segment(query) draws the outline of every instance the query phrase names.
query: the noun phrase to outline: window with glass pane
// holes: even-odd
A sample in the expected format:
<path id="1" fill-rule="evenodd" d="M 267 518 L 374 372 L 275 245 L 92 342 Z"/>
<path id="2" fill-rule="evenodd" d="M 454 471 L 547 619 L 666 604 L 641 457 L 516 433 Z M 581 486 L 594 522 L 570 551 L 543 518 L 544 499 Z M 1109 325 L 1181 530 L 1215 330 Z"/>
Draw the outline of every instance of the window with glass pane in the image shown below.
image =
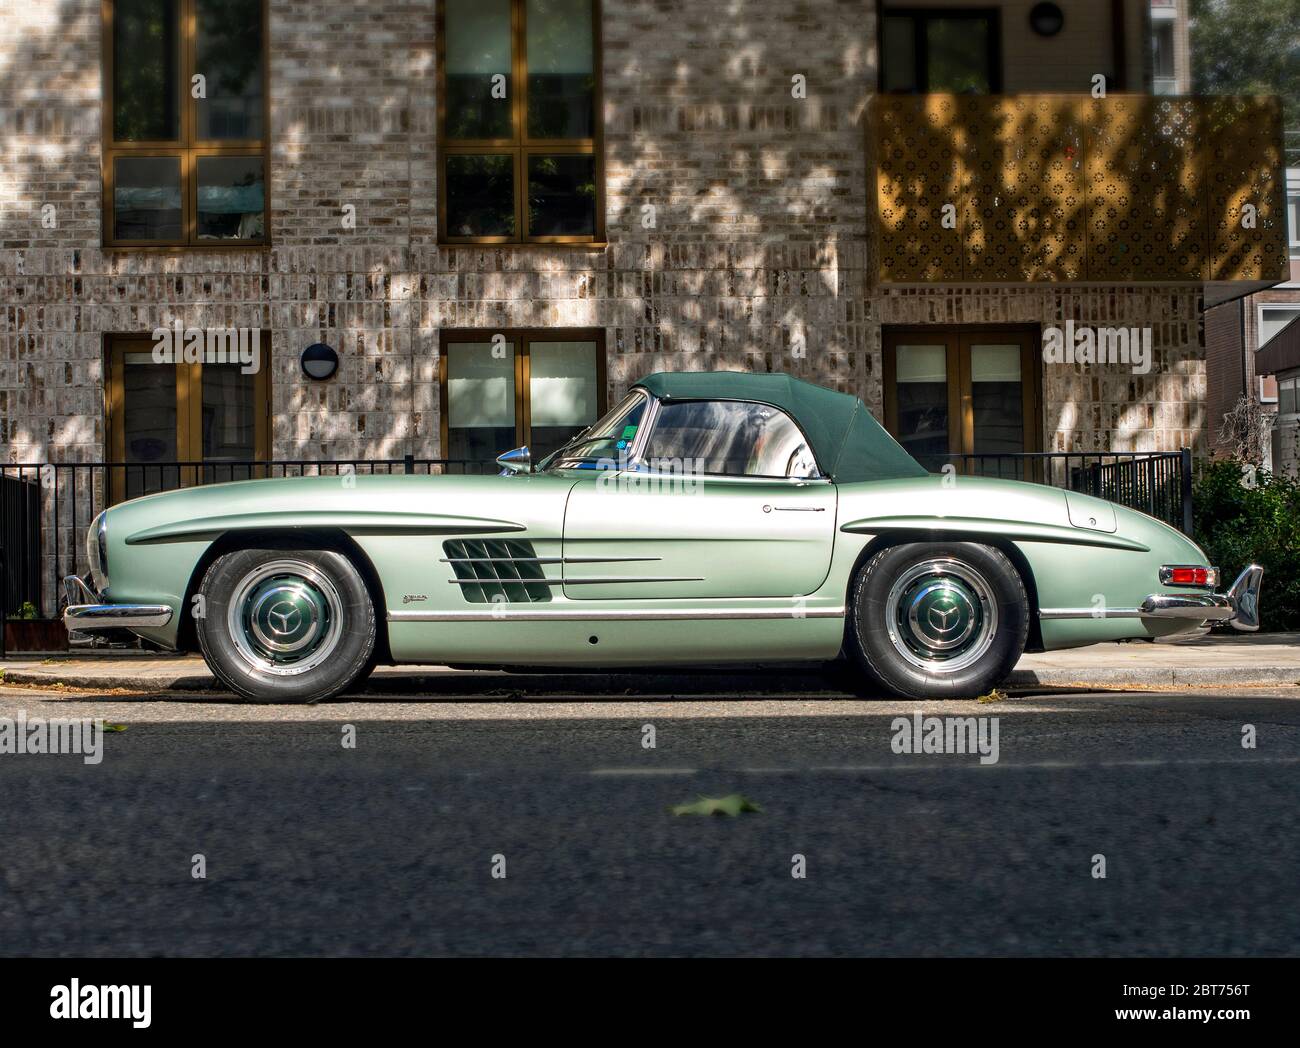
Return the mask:
<path id="1" fill-rule="evenodd" d="M 205 97 L 195 102 L 198 140 L 259 140 L 263 137 L 262 0 L 196 0 L 196 72 L 205 77 Z"/>
<path id="2" fill-rule="evenodd" d="M 881 22 L 881 88 L 887 92 L 986 93 L 999 91 L 1001 78 L 998 55 L 999 20 L 996 11 L 913 11 L 888 14 Z"/>
<path id="3" fill-rule="evenodd" d="M 526 50 L 528 66 L 527 101 L 529 137 L 536 139 L 590 139 L 594 133 L 594 108 L 595 90 L 591 0 L 528 0 L 526 7 Z"/>
<path id="4" fill-rule="evenodd" d="M 197 228 L 199 239 L 246 240 L 262 239 L 264 233 L 265 193 L 262 157 L 201 156 L 197 162 Z"/>
<path id="5" fill-rule="evenodd" d="M 603 235 L 600 160 L 596 152 L 598 55 L 595 0 L 441 0 L 441 122 L 440 237 L 453 241 L 504 241 L 593 242 Z"/>
<path id="6" fill-rule="evenodd" d="M 528 394 L 530 435 L 528 443 L 535 463 L 556 450 L 579 430 L 593 424 L 598 417 L 597 344 L 593 341 L 563 342 L 532 341 L 529 345 L 529 383 Z"/>
<path id="7" fill-rule="evenodd" d="M 1288 235 L 1291 257 L 1300 257 L 1300 194 L 1293 194 L 1288 196 L 1287 205 L 1287 213 Z"/>
<path id="8" fill-rule="evenodd" d="M 183 225 L 181 163 L 177 157 L 151 157 L 119 156 L 114 159 L 114 205 L 113 209 L 114 239 L 122 241 L 166 241 L 179 239 L 182 235 Z"/>
<path id="9" fill-rule="evenodd" d="M 125 142 L 169 142 L 179 139 L 179 41 L 178 6 L 175 0 L 116 0 L 112 36 L 115 60 L 112 83 L 113 96 L 112 117 L 114 139 Z"/>
<path id="10" fill-rule="evenodd" d="M 946 345 L 897 345 L 895 378 L 897 402 L 897 440 L 927 471 L 938 472 L 949 458 L 950 444 L 949 400 Z"/>
<path id="11" fill-rule="evenodd" d="M 446 136 L 452 140 L 478 140 L 509 139 L 513 137 L 512 17 L 510 0 L 445 0 L 445 76 Z"/>
<path id="12" fill-rule="evenodd" d="M 1259 331 L 1257 346 L 1262 349 L 1269 341 L 1300 316 L 1300 307 L 1261 307 L 1259 319 Z"/>
<path id="13" fill-rule="evenodd" d="M 445 164 L 449 230 L 452 236 L 470 238 L 511 238 L 515 233 L 514 158 L 510 155 L 457 155 L 446 156 Z"/>
<path id="14" fill-rule="evenodd" d="M 176 246 L 215 241 L 256 244 L 267 241 L 265 178 L 265 0 L 105 0 L 105 36 L 111 42 L 109 88 L 104 121 L 106 244 L 113 245 L 151 244 Z"/>
<path id="15" fill-rule="evenodd" d="M 515 381 L 516 364 L 508 342 L 505 355 L 499 352 L 500 346 L 489 341 L 480 343 L 454 343 L 444 348 L 447 356 L 446 383 L 447 432 L 448 444 L 443 454 L 447 458 L 464 462 L 485 463 L 517 445 Z"/>
<path id="16" fill-rule="evenodd" d="M 1279 403 L 1278 410 L 1279 414 L 1295 414 L 1297 410 L 1297 379 L 1293 378 L 1279 381 L 1278 386 Z"/>
<path id="17" fill-rule="evenodd" d="M 594 158 L 590 156 L 555 156 L 533 155 L 528 157 L 529 207 L 529 233 L 535 236 L 589 236 L 594 233 L 596 198 L 594 180 Z"/>
<path id="18" fill-rule="evenodd" d="M 663 404 L 655 420 L 645 455 L 649 468 L 720 475 L 804 478 L 818 476 L 815 460 L 799 428 L 785 413 L 769 405 L 724 401 L 702 401 Z"/>

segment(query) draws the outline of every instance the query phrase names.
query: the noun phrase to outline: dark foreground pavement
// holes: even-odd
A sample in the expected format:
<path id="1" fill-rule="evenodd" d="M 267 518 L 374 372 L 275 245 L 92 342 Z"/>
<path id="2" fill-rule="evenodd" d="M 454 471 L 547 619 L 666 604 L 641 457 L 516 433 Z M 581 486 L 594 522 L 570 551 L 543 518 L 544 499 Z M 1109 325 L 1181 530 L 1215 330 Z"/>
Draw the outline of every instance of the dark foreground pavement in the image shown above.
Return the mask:
<path id="1" fill-rule="evenodd" d="M 0 755 L 0 954 L 15 955 L 847 954 L 852 955 L 1294 955 L 1300 952 L 1300 688 L 1218 694 L 1070 694 L 1013 698 L 996 704 L 926 703 L 925 713 L 998 717 L 999 763 L 981 767 L 976 756 L 895 756 L 890 721 L 918 704 L 760 698 L 726 702 L 353 702 L 298 709 L 282 720 L 265 707 L 3 691 L 0 715 L 82 716 L 91 710 L 127 723 L 127 731 L 106 736 L 104 762 L 88 768 L 76 757 Z M 740 790 L 765 809 L 736 819 L 673 817 L 669 805 Z M 1259 748 L 1242 749 L 1242 725 L 1254 724 Z M 791 878 L 793 855 L 806 856 L 807 878 Z M 345 723 L 356 725 L 356 749 L 340 745 Z M 644 724 L 655 726 L 656 749 L 642 748 Z M 206 857 L 206 880 L 190 876 L 198 854 Z M 1096 855 L 1105 855 L 1107 878 L 1092 877 Z M 494 856 L 504 856 L 506 879 L 492 878 Z"/>

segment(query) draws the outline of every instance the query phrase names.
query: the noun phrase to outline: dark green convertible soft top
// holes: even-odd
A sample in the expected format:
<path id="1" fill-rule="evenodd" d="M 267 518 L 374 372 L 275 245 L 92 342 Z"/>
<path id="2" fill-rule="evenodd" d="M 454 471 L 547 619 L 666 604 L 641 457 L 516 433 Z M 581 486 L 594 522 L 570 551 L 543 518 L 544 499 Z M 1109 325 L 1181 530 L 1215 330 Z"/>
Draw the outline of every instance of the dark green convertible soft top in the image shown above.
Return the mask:
<path id="1" fill-rule="evenodd" d="M 859 398 L 827 389 L 780 373 L 719 372 L 677 372 L 652 374 L 634 384 L 662 400 L 739 400 L 765 403 L 784 410 L 794 418 L 807 436 L 822 473 L 839 483 L 920 477 L 928 474 L 874 418 Z"/>

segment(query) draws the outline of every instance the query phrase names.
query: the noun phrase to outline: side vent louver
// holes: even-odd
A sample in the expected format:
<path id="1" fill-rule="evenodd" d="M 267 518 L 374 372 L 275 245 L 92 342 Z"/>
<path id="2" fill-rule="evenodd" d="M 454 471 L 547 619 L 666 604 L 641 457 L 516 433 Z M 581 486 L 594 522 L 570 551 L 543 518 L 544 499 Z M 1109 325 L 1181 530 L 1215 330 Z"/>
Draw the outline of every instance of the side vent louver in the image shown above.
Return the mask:
<path id="1" fill-rule="evenodd" d="M 530 581 L 546 578 L 532 543 L 512 540 L 453 540 L 443 543 L 444 554 L 458 580 L 466 580 L 459 587 L 467 601 L 473 603 L 490 603 L 503 600 L 512 603 L 538 603 L 552 601 L 551 590 L 549 584 Z"/>

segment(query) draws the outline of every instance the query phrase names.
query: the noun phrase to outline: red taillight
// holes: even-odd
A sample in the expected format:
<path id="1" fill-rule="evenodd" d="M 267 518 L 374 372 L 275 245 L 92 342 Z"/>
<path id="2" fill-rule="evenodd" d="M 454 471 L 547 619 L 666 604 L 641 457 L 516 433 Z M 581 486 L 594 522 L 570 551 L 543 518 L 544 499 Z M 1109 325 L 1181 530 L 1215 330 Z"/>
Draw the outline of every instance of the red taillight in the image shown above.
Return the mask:
<path id="1" fill-rule="evenodd" d="M 1214 568 L 1195 566 L 1165 566 L 1160 569 L 1159 577 L 1162 584 L 1172 586 L 1212 587 L 1218 584 L 1218 571 Z"/>

